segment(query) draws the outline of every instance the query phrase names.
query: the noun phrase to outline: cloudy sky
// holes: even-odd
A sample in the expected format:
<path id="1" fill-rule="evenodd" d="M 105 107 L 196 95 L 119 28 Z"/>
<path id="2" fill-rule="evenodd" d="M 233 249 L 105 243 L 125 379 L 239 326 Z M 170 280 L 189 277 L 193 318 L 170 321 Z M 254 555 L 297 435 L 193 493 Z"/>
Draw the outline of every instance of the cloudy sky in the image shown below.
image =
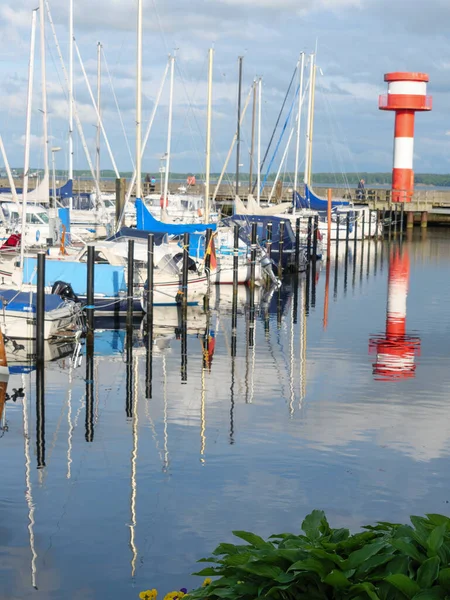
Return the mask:
<path id="1" fill-rule="evenodd" d="M 415 172 L 450 172 L 450 119 L 447 112 L 450 94 L 450 45 L 447 27 L 450 17 L 450 3 L 443 0 L 194 0 L 144 0 L 144 121 L 148 121 L 169 53 L 177 51 L 172 149 L 172 171 L 203 171 L 204 147 L 207 52 L 212 43 L 215 49 L 212 171 L 220 171 L 235 129 L 237 88 L 237 56 L 244 56 L 243 99 L 256 76 L 263 77 L 263 146 L 267 143 L 300 52 L 318 50 L 318 64 L 322 71 L 317 80 L 314 158 L 314 171 L 390 171 L 392 159 L 393 115 L 377 111 L 378 94 L 385 92 L 384 72 L 405 70 L 424 71 L 430 74 L 429 92 L 434 98 L 433 113 L 418 115 L 416 129 Z M 115 92 L 130 150 L 134 155 L 134 131 L 136 28 L 136 0 L 75 0 L 75 34 L 92 86 L 96 86 L 96 43 L 102 42 L 114 91 L 103 62 L 102 105 L 105 127 L 120 171 L 131 171 L 131 158 L 114 99 Z M 31 12 L 38 0 L 3 0 L 0 7 L 1 131 L 12 166 L 23 165 L 23 143 Z M 47 20 L 46 34 L 50 143 L 62 147 L 56 161 L 59 168 L 67 168 L 67 92 L 53 37 Z M 167 84 L 144 159 L 143 170 L 157 170 L 166 144 L 168 104 Z M 80 68 L 75 58 L 76 100 L 91 154 L 95 147 L 95 116 Z M 40 56 L 37 42 L 32 131 L 32 166 L 42 166 Z M 64 58 L 68 58 L 68 1 L 48 0 Z M 243 131 L 242 168 L 248 172 L 251 118 L 249 110 Z M 75 134 L 75 169 L 87 167 L 79 136 Z M 104 144 L 101 163 L 104 170 L 112 167 Z M 288 169 L 293 167 L 293 152 L 289 152 Z"/>

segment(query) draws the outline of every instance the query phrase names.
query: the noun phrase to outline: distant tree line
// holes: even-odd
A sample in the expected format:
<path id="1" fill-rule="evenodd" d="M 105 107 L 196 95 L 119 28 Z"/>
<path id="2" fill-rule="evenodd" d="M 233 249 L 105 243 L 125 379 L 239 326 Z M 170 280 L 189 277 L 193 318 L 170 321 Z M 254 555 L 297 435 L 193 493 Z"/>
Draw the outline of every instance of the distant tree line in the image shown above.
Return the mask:
<path id="1" fill-rule="evenodd" d="M 391 173 L 376 173 L 372 172 L 350 173 L 325 173 L 314 173 L 312 179 L 314 184 L 323 185 L 331 185 L 356 187 L 361 178 L 365 180 L 366 187 L 390 184 L 392 175 Z M 450 187 L 450 174 L 425 174 L 415 173 L 415 183 L 424 185 Z M 171 172 L 170 175 L 171 180 L 186 180 L 187 176 L 194 175 L 198 181 L 202 181 L 205 174 L 188 172 L 181 173 Z M 91 173 L 87 170 L 74 170 L 74 178 L 91 178 Z M 106 178 L 115 178 L 115 172 L 111 170 L 101 170 L 101 177 Z M 161 175 L 159 172 L 143 171 L 143 179 L 148 172 L 150 177 L 155 177 L 158 181 Z M 294 181 L 294 173 L 284 173 L 284 182 Z M 229 173 L 223 178 L 223 182 L 234 181 L 235 177 L 235 173 Z M 248 181 L 249 173 L 240 173 L 240 181 Z M 67 171 L 57 170 L 57 177 L 63 177 L 67 176 Z M 270 173 L 266 181 L 273 182 L 276 175 L 275 173 Z M 124 172 L 120 175 L 130 180 L 132 173 L 130 172 Z M 218 179 L 220 173 L 211 173 L 211 178 L 213 181 Z M 15 169 L 16 176 L 22 176 L 23 169 Z M 7 177 L 1 171 L 0 176 Z M 43 170 L 32 170 L 39 173 Z"/>

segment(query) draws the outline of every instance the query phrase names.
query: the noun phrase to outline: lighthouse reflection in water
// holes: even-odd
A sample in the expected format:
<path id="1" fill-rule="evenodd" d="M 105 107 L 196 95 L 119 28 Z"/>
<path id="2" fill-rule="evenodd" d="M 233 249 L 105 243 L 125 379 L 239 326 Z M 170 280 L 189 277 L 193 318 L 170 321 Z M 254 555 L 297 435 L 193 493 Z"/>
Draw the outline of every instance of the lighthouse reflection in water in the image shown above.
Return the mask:
<path id="1" fill-rule="evenodd" d="M 386 328 L 385 333 L 371 338 L 369 344 L 370 353 L 376 352 L 376 361 L 373 365 L 373 373 L 376 380 L 392 381 L 393 380 L 413 378 L 415 376 L 416 366 L 415 357 L 420 353 L 420 338 L 407 334 L 406 329 L 407 298 L 410 274 L 410 264 L 407 246 L 399 245 L 390 249 L 389 264 Z"/>

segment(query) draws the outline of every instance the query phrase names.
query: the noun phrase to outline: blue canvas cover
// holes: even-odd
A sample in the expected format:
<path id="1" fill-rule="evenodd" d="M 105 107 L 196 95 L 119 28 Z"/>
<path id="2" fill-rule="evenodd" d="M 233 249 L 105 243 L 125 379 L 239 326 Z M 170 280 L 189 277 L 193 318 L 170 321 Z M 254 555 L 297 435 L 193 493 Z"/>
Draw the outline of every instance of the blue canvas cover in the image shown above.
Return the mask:
<path id="1" fill-rule="evenodd" d="M 75 293 L 80 296 L 85 296 L 87 293 L 87 264 L 82 262 L 63 260 L 47 260 L 45 270 L 45 286 L 51 287 L 58 280 L 64 281 L 70 283 Z M 126 282 L 125 267 L 96 263 L 94 270 L 94 289 L 96 294 L 100 294 L 109 297 L 114 297 L 118 296 L 119 292 L 126 292 L 127 287 Z M 24 258 L 23 283 L 37 283 L 37 260 L 33 258 Z"/>
<path id="2" fill-rule="evenodd" d="M 36 313 L 37 294 L 28 292 L 19 292 L 9 289 L 0 289 L 0 308 L 9 311 L 18 311 L 28 313 Z M 45 294 L 45 311 L 47 312 L 59 308 L 64 302 L 57 294 Z"/>
<path id="3" fill-rule="evenodd" d="M 313 210 L 322 211 L 327 211 L 328 203 L 327 199 L 323 199 L 318 196 L 305 184 L 305 197 L 301 197 L 298 192 L 294 192 L 294 200 L 296 204 L 297 209 L 305 208 L 309 208 Z M 348 206 L 350 202 L 346 201 L 332 201 L 332 209 L 341 206 Z"/>
<path id="4" fill-rule="evenodd" d="M 165 233 L 177 236 L 182 235 L 185 233 L 205 232 L 208 228 L 215 231 L 217 227 L 216 223 L 207 224 L 176 224 L 164 223 L 154 218 L 141 199 L 137 198 L 135 204 L 138 230 L 144 230 L 150 233 Z"/>

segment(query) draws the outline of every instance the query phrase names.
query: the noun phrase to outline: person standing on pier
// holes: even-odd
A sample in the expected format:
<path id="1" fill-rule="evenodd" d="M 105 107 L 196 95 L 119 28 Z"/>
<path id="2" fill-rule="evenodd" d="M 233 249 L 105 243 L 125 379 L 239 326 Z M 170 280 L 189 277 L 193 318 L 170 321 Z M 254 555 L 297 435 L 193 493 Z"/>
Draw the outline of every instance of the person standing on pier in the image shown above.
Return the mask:
<path id="1" fill-rule="evenodd" d="M 365 198 L 365 181 L 364 179 L 360 179 L 358 184 L 358 188 L 357 197 L 359 200 L 364 200 Z"/>

